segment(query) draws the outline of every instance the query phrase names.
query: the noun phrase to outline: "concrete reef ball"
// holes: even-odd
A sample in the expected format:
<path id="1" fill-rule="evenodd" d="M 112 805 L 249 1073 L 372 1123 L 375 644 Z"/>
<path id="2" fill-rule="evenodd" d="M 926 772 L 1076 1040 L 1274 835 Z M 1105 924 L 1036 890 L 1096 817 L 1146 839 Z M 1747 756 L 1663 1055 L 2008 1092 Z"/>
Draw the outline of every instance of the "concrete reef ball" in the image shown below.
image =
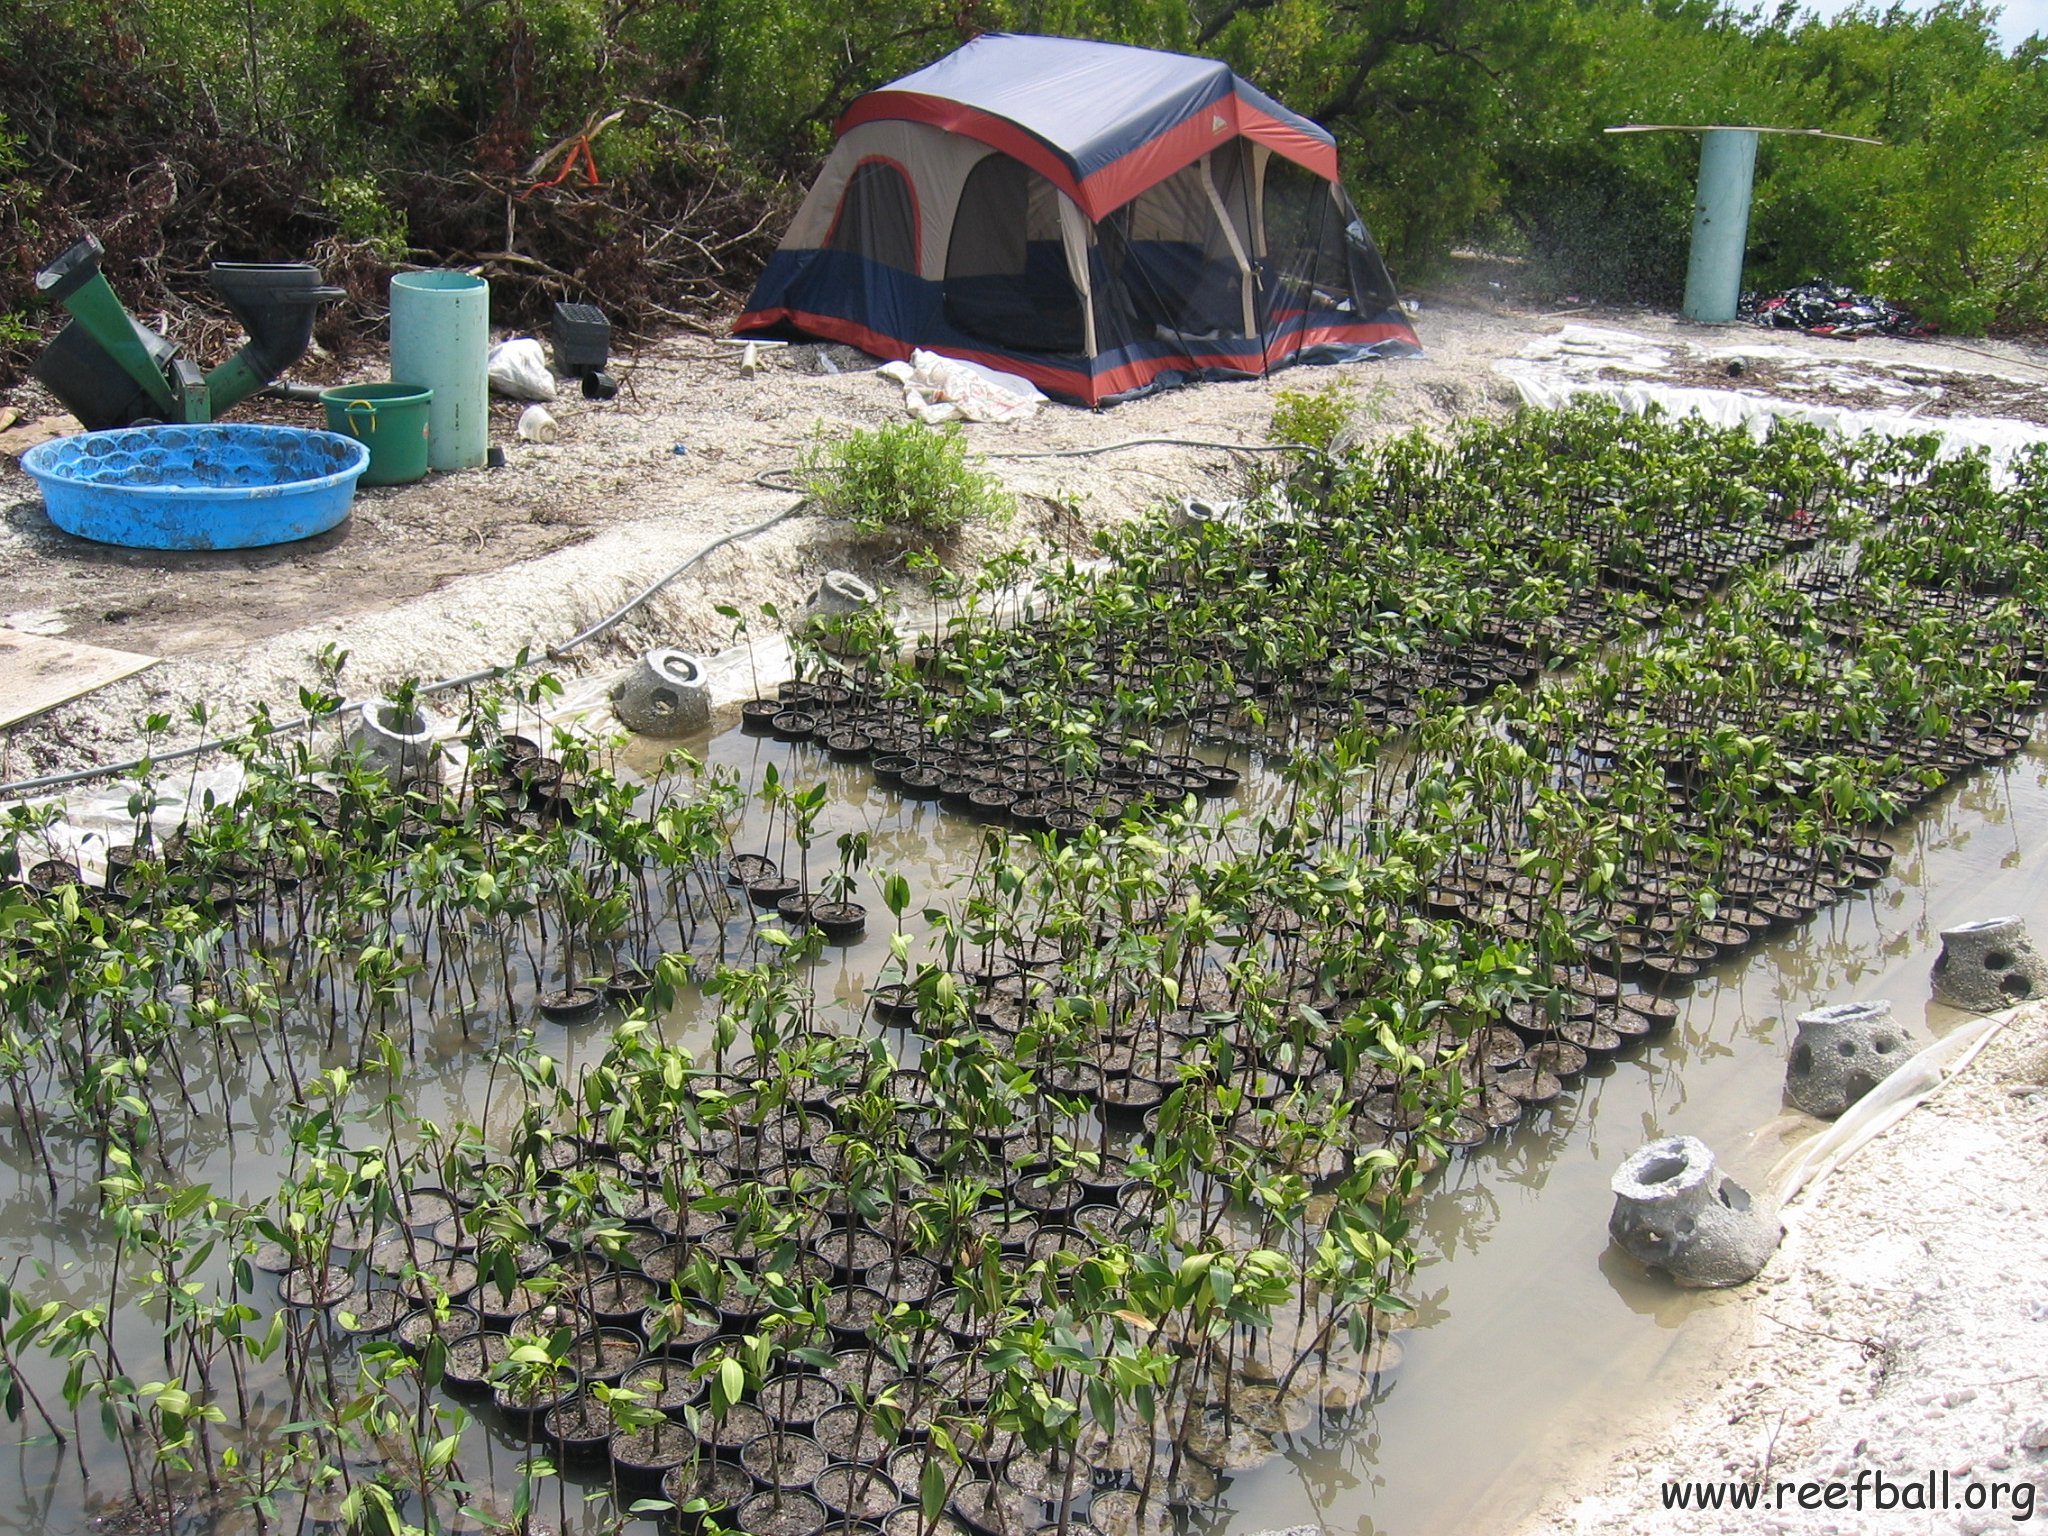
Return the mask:
<path id="1" fill-rule="evenodd" d="M 2048 962 L 2033 948 L 2022 919 L 2016 915 L 1978 921 L 1942 931 L 1943 947 L 1931 970 L 1934 999 L 1948 1005 L 1981 1013 L 1994 1013 L 2031 999 L 2048 995 Z"/>
<path id="2" fill-rule="evenodd" d="M 877 606 L 881 596 L 873 586 L 853 573 L 836 569 L 827 572 L 804 611 L 804 626 L 824 651 L 836 654 L 840 648 L 835 634 L 836 622 Z"/>
<path id="3" fill-rule="evenodd" d="M 438 734 L 433 716 L 415 705 L 409 711 L 388 698 L 365 702 L 344 735 L 347 748 L 361 756 L 367 768 L 379 773 L 396 788 L 425 779 L 434 770 L 433 750 Z"/>
<path id="4" fill-rule="evenodd" d="M 1894 1018 L 1890 1001 L 1847 1002 L 1801 1014 L 1787 1066 L 1787 1090 L 1794 1104 L 1805 1113 L 1833 1120 L 1889 1076 L 1903 1062 L 1933 1041 L 1919 1026 Z"/>
<path id="5" fill-rule="evenodd" d="M 612 692 L 612 705 L 621 723 L 636 734 L 662 738 L 678 737 L 709 726 L 711 703 L 705 662 L 679 649 L 665 648 L 648 652 Z"/>
<path id="6" fill-rule="evenodd" d="M 1664 1272 L 1677 1285 L 1702 1288 L 1734 1286 L 1752 1279 L 1768 1261 L 1782 1239 L 1782 1227 L 1770 1202 L 1757 1202 L 1734 1180 L 1720 1176 L 1713 1152 L 1693 1137 L 1669 1137 L 1646 1144 L 1625 1162 L 1610 1181 L 1616 1200 L 1609 1224 L 1610 1236 L 1620 1248 L 1648 1268 Z"/>

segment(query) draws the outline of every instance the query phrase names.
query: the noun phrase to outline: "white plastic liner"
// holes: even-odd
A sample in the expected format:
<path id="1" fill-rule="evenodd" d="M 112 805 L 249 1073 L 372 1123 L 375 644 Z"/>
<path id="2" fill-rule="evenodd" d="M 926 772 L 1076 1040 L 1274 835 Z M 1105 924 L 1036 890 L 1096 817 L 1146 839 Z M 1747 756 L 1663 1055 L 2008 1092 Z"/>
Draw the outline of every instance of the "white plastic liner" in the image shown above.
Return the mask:
<path id="1" fill-rule="evenodd" d="M 1856 1153 L 1934 1095 L 1963 1070 L 2016 1015 L 2016 1008 L 1968 1022 L 1899 1065 L 1893 1073 L 1819 1135 L 1793 1149 L 1772 1173 L 1779 1204 L 1788 1204 L 1803 1191 L 1815 1188 Z"/>
<path id="2" fill-rule="evenodd" d="M 1998 478 L 2006 476 L 2013 454 L 2048 440 L 2048 428 L 2010 419 L 1968 416 L 1933 417 L 1902 410 L 1859 409 L 1805 402 L 1753 390 L 1708 388 L 1659 382 L 1654 376 L 1673 365 L 1676 349 L 1634 333 L 1592 326 L 1567 326 L 1555 335 L 1539 339 L 1516 356 L 1495 363 L 1495 370 L 1514 383 L 1525 404 L 1559 408 L 1574 400 L 1605 399 L 1636 415 L 1658 406 L 1671 415 L 1695 415 L 1719 427 L 1748 429 L 1760 438 L 1777 419 L 1807 423 L 1845 439 L 1872 432 L 1889 438 L 1938 434 L 1945 458 L 1985 449 Z M 1809 379 L 1838 387 L 1912 393 L 1894 380 L 1812 352 L 1775 343 L 1752 342 L 1687 353 L 1713 360 L 1751 358 L 1800 365 Z M 1643 375 L 1638 381 L 1596 377 L 1605 371 Z"/>

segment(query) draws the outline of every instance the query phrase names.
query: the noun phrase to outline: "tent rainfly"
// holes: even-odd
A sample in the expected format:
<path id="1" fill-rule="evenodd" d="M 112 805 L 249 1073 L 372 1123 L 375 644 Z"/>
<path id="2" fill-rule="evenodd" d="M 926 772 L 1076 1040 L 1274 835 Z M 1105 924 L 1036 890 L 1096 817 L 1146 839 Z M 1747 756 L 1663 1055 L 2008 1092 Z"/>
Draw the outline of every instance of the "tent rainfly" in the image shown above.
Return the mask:
<path id="1" fill-rule="evenodd" d="M 1334 139 L 1318 125 L 1285 109 L 1217 62 L 1147 49 L 1054 37 L 988 34 L 902 80 L 858 98 L 838 123 L 838 142 L 735 327 L 736 335 L 828 339 L 897 359 L 919 346 L 1022 375 L 1050 394 L 1098 406 L 1197 378 L 1255 377 L 1292 362 L 1329 362 L 1419 352 L 1379 253 L 1338 180 Z"/>

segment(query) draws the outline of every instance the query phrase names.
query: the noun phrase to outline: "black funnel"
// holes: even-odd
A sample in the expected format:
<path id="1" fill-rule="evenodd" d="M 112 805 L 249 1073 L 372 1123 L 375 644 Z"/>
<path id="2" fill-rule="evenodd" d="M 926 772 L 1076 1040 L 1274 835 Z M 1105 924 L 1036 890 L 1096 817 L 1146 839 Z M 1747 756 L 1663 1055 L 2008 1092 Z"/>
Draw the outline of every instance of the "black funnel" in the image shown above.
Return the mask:
<path id="1" fill-rule="evenodd" d="M 346 297 L 343 289 L 325 286 L 318 268 L 308 264 L 264 264 L 214 263 L 212 269 L 213 284 L 247 331 L 251 341 L 235 356 L 207 376 L 208 399 L 214 416 L 258 391 L 301 358 L 311 343 L 316 307 Z"/>

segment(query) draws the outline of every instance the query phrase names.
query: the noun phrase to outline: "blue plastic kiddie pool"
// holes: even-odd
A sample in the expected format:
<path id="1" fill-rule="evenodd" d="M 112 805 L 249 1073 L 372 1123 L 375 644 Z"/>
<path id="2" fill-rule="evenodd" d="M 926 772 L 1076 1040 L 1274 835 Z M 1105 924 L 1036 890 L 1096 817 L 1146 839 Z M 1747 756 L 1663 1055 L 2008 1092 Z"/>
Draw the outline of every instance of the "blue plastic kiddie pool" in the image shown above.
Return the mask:
<path id="1" fill-rule="evenodd" d="M 58 439 L 32 447 L 20 462 L 41 488 L 50 521 L 65 532 L 104 543 L 152 549 L 238 549 L 293 541 L 326 531 L 345 519 L 370 456 L 367 445 L 341 434 L 283 426 L 211 424 L 122 428 Z"/>

